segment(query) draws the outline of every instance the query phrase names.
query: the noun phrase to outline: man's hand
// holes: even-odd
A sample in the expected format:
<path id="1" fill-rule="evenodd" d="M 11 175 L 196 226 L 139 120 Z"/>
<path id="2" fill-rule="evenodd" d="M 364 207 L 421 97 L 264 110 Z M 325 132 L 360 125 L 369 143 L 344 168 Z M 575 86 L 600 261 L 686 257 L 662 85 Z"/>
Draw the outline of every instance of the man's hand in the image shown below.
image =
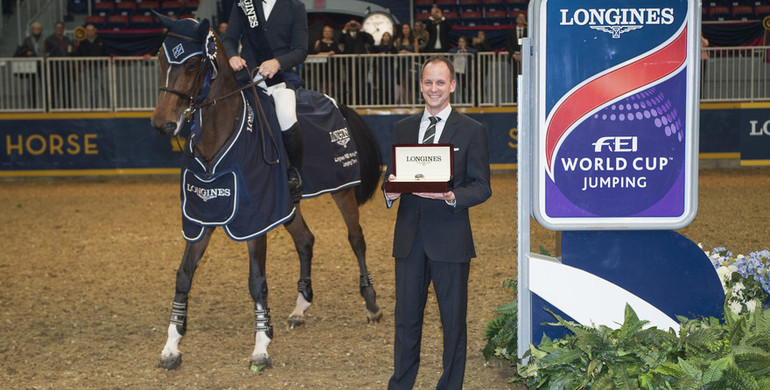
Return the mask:
<path id="1" fill-rule="evenodd" d="M 234 56 L 229 58 L 229 63 L 233 71 L 238 71 L 246 67 L 246 61 L 242 58 L 238 56 Z"/>
<path id="2" fill-rule="evenodd" d="M 268 79 L 272 78 L 280 69 L 280 64 L 277 59 L 273 58 L 262 63 L 259 67 L 259 74 Z"/>
<path id="3" fill-rule="evenodd" d="M 452 190 L 448 192 L 441 193 L 423 192 L 419 192 L 413 193 L 413 195 L 429 199 L 432 199 L 448 201 L 449 203 L 453 203 L 456 199 Z"/>
<path id="4" fill-rule="evenodd" d="M 397 199 L 401 196 L 401 193 L 393 193 L 385 192 L 385 195 L 388 200 L 393 201 Z M 388 178 L 388 181 L 391 181 L 395 179 L 396 178 L 395 175 L 391 174 L 390 174 Z"/>

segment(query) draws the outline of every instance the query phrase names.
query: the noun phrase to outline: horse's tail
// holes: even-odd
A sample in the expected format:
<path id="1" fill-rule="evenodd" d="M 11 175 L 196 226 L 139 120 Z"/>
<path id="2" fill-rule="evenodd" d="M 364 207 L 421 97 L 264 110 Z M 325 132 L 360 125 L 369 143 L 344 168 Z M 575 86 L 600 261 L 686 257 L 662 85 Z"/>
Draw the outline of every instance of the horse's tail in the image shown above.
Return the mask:
<path id="1" fill-rule="evenodd" d="M 368 125 L 361 116 L 352 109 L 343 104 L 339 104 L 339 108 L 341 112 L 346 119 L 358 152 L 361 180 L 361 185 L 355 188 L 356 201 L 359 205 L 363 204 L 370 199 L 378 188 L 379 181 L 381 174 L 381 157 L 377 142 L 371 130 Z"/>

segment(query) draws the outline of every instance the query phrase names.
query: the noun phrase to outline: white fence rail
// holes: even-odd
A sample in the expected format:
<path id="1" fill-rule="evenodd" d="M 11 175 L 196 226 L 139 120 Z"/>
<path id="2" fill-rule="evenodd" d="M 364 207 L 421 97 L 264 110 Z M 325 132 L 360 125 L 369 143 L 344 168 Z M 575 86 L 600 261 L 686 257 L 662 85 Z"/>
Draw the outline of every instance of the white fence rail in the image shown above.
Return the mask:
<path id="1" fill-rule="evenodd" d="M 159 64 L 155 58 L 147 60 L 137 57 L 93 57 L 65 58 L 0 58 L 0 112 L 84 112 L 103 111 L 107 112 L 152 110 L 156 104 L 160 79 Z M 329 95 L 354 108 L 399 107 L 418 107 L 423 105 L 418 83 L 420 66 L 430 56 L 424 54 L 404 55 L 400 54 L 382 55 L 357 55 L 310 56 L 297 70 L 306 80 L 306 87 Z M 708 102 L 730 101 L 770 101 L 770 63 L 768 59 L 769 47 L 708 48 L 709 59 L 702 61 L 701 101 Z M 455 65 L 458 85 L 452 101 L 454 105 L 465 107 L 511 106 L 516 104 L 516 76 L 519 72 L 519 63 L 511 59 L 506 52 L 471 55 L 449 55 Z"/>

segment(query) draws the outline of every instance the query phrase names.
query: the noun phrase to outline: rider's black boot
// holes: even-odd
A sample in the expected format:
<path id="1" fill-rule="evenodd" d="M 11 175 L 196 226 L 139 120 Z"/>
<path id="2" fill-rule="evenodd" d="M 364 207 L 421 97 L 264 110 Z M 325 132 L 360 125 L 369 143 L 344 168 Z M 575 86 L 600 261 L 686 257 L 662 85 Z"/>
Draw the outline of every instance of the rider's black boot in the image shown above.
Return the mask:
<path id="1" fill-rule="evenodd" d="M 288 161 L 288 183 L 291 197 L 294 202 L 298 202 L 302 198 L 303 186 L 301 176 L 301 169 L 303 158 L 303 141 L 298 122 L 287 130 L 281 132 L 284 145 L 287 153 Z"/>

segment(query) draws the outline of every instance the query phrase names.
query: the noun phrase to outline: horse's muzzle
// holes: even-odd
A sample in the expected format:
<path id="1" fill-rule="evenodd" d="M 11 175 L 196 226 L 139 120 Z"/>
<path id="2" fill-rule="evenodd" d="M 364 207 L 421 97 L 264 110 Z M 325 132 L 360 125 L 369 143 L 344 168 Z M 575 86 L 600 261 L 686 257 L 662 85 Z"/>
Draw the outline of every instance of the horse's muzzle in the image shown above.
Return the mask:
<path id="1" fill-rule="evenodd" d="M 162 124 L 157 124 L 153 123 L 153 125 L 159 133 L 163 136 L 167 138 L 171 138 L 175 135 L 177 128 L 177 123 L 169 121 Z"/>

